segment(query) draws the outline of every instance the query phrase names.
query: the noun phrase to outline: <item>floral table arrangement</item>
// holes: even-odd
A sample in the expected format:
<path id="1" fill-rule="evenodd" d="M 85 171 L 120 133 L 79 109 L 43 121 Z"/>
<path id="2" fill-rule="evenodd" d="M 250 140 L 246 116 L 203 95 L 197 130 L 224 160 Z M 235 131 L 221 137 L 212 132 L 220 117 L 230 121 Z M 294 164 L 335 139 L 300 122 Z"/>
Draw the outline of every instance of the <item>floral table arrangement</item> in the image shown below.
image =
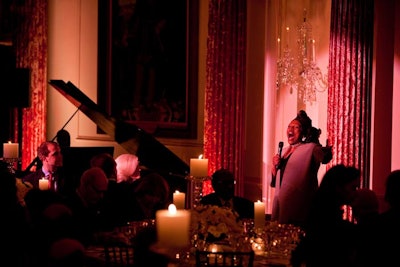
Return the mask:
<path id="1" fill-rule="evenodd" d="M 233 210 L 228 208 L 210 205 L 199 205 L 193 209 L 192 208 L 191 217 L 192 232 L 195 236 L 197 235 L 200 240 L 203 240 L 208 243 L 228 241 L 231 236 L 240 236 L 243 232 L 243 224 L 239 217 L 238 213 Z"/>

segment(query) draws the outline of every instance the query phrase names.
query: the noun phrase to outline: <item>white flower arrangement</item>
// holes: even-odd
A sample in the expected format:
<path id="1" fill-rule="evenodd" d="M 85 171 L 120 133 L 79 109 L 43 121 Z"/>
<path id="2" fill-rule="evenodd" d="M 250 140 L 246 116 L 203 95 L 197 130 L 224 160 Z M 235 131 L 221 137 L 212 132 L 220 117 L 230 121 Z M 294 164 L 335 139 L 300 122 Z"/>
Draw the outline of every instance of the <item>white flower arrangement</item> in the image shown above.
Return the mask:
<path id="1" fill-rule="evenodd" d="M 221 240 L 226 238 L 230 235 L 240 235 L 243 231 L 243 224 L 239 218 L 239 214 L 233 210 L 228 208 L 211 205 L 200 205 L 192 209 L 191 213 L 192 217 L 191 220 L 193 233 L 198 234 L 202 238 L 206 240 L 211 241 Z"/>

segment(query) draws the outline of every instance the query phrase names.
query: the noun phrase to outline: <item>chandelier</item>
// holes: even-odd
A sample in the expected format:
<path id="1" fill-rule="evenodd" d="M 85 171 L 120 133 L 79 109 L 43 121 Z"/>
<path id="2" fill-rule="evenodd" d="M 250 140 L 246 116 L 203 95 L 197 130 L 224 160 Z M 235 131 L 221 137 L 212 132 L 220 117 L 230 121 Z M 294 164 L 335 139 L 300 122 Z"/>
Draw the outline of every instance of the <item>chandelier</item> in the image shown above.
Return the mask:
<path id="1" fill-rule="evenodd" d="M 294 88 L 298 93 L 298 98 L 302 100 L 305 105 L 308 101 L 311 104 L 316 101 L 316 92 L 322 92 L 326 90 L 327 86 L 327 79 L 326 75 L 323 75 L 320 69 L 315 62 L 315 41 L 312 37 L 312 25 L 306 21 L 306 10 L 304 10 L 304 16 L 303 21 L 297 28 L 297 32 L 298 36 L 297 41 L 297 55 L 295 59 L 287 41 L 282 54 L 280 52 L 281 41 L 278 37 L 278 51 L 277 72 L 277 85 L 278 89 L 282 86 L 290 86 L 290 93 L 292 93 Z M 285 31 L 289 32 L 288 26 Z"/>

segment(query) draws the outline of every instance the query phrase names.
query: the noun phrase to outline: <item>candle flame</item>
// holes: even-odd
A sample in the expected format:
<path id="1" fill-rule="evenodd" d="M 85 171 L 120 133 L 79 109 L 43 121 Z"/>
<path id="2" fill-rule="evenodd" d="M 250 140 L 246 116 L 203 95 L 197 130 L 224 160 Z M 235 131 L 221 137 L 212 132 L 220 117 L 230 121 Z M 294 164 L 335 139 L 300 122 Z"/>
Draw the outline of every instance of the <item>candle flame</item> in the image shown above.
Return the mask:
<path id="1" fill-rule="evenodd" d="M 203 155 L 201 153 L 198 158 L 201 159 L 203 159 Z"/>
<path id="2" fill-rule="evenodd" d="M 170 214 L 176 214 L 177 212 L 176 206 L 174 204 L 170 204 L 168 207 L 168 210 Z"/>
<path id="3" fill-rule="evenodd" d="M 176 190 L 175 193 L 179 194 L 181 192 L 178 190 Z"/>

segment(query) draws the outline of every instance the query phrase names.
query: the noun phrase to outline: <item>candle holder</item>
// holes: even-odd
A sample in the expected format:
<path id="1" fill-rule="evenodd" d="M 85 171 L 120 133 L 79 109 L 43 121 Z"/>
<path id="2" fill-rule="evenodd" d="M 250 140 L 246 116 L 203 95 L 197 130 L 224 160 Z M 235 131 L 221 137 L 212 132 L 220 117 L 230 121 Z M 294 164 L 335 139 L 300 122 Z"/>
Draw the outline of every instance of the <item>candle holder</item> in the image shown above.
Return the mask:
<path id="1" fill-rule="evenodd" d="M 209 178 L 208 176 L 202 177 L 197 177 L 190 175 L 185 178 L 188 180 L 188 188 L 187 192 L 188 196 L 186 199 L 186 204 L 188 208 L 196 208 L 200 203 L 201 199 L 203 195 L 203 187 L 204 181 L 208 180 Z"/>
<path id="2" fill-rule="evenodd" d="M 8 171 L 12 174 L 16 174 L 17 167 L 19 160 L 19 158 L 3 158 L 3 161 L 6 162 Z"/>

